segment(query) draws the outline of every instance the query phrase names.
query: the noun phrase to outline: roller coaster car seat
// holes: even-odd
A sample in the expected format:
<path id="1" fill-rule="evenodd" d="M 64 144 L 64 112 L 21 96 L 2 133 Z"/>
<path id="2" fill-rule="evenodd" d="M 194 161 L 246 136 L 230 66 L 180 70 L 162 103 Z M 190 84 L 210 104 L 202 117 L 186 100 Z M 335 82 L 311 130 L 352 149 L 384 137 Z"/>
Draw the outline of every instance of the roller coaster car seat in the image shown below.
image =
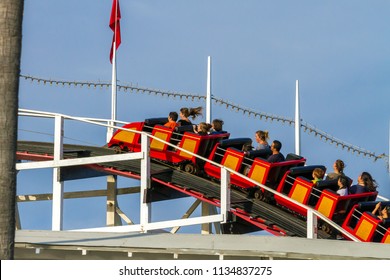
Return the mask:
<path id="1" fill-rule="evenodd" d="M 168 118 L 166 117 L 160 117 L 158 118 L 153 118 L 145 119 L 144 124 L 143 131 L 148 132 L 152 132 L 154 126 L 157 125 L 163 125 L 168 122 Z"/>
<path id="2" fill-rule="evenodd" d="M 232 148 L 236 148 L 238 150 L 242 150 L 243 145 L 252 143 L 252 140 L 249 138 L 235 138 L 231 139 L 227 139 L 221 140 L 220 141 L 219 143 L 221 148 L 226 149 L 230 147 Z"/>
<path id="3" fill-rule="evenodd" d="M 251 150 L 246 152 L 243 160 L 242 169 L 239 171 L 243 174 L 245 174 L 249 172 L 248 170 L 253 163 L 253 160 L 256 158 L 260 158 L 264 160 L 266 160 L 272 153 L 273 152 L 269 149 L 261 149 L 259 150 Z"/>
<path id="4" fill-rule="evenodd" d="M 273 152 L 269 149 L 261 149 L 259 150 L 252 150 L 247 152 L 245 156 L 247 157 L 245 158 L 253 159 L 257 157 L 261 158 L 266 160 L 272 153 Z"/>
<path id="5" fill-rule="evenodd" d="M 326 167 L 322 165 L 311 165 L 309 166 L 299 166 L 290 168 L 289 176 L 294 178 L 298 177 L 298 176 L 307 178 L 308 179 L 312 179 L 312 174 L 314 170 L 314 169 L 319 168 L 326 172 Z"/>
<path id="6" fill-rule="evenodd" d="M 291 153 L 287 154 L 287 155 L 285 159 L 286 161 L 297 160 L 303 159 L 303 157 L 295 154 L 294 153 Z"/>
<path id="7" fill-rule="evenodd" d="M 193 132 L 194 130 L 194 129 L 193 125 L 185 125 L 181 126 L 175 127 L 174 132 L 176 132 L 180 134 L 184 134 L 184 132 Z"/>
<path id="8" fill-rule="evenodd" d="M 335 192 L 339 189 L 338 183 L 338 179 L 333 179 L 335 180 L 324 180 L 318 181 L 312 190 L 311 196 L 310 196 L 308 205 L 315 206 L 317 203 L 319 199 L 319 198 L 324 190 L 327 189 L 331 190 Z"/>
<path id="9" fill-rule="evenodd" d="M 243 145 L 251 144 L 252 142 L 253 141 L 249 138 L 235 138 L 233 139 L 224 139 L 219 141 L 219 146 L 218 144 L 217 150 L 214 151 L 213 159 L 212 160 L 218 163 L 220 163 L 225 153 L 228 148 L 234 148 L 238 150 L 242 150 Z"/>
<path id="10" fill-rule="evenodd" d="M 302 166 L 304 166 L 306 159 L 297 155 L 297 159 L 282 161 L 284 162 L 271 163 L 271 167 L 268 175 L 266 185 L 274 189 L 276 189 L 286 173 L 287 172 L 293 167 Z"/>
<path id="11" fill-rule="evenodd" d="M 138 133 L 125 130 L 121 129 L 118 129 L 110 140 L 108 144 L 108 147 L 113 148 L 111 147 L 116 147 L 120 149 L 120 150 L 135 151 L 139 151 L 140 149 L 140 141 L 141 135 Z M 123 126 L 122 128 L 127 129 L 138 131 L 142 131 L 143 125 L 144 127 L 144 122 L 132 122 L 134 123 L 129 123 Z"/>
<path id="12" fill-rule="evenodd" d="M 280 182 L 279 178 L 281 179 L 282 176 L 287 172 L 289 168 L 285 166 L 275 165 L 270 169 L 267 179 L 266 184 L 266 185 L 272 188 L 272 189 L 276 189 Z"/>
<path id="13" fill-rule="evenodd" d="M 352 194 L 344 196 L 341 196 L 334 191 L 329 189 L 325 189 L 322 193 L 315 207 L 315 209 L 334 221 L 339 224 L 343 222 L 354 206 L 360 202 L 375 201 L 378 193 L 376 192 L 371 192 L 356 194 Z"/>
<path id="14" fill-rule="evenodd" d="M 167 127 L 162 125 L 156 124 L 153 129 L 152 134 L 154 136 L 161 140 L 165 141 L 166 142 L 170 142 L 171 137 L 173 132 L 172 128 Z M 153 150 L 162 151 L 166 151 L 168 147 L 168 145 L 154 138 L 150 140 L 150 149 Z M 153 157 L 153 155 L 150 156 Z"/>
<path id="15" fill-rule="evenodd" d="M 390 218 L 388 218 L 381 220 L 370 212 L 364 212 L 360 217 L 356 225 L 353 229 L 352 233 L 363 241 L 370 242 L 375 242 L 390 243 L 390 239 L 388 238 L 390 231 Z"/>
<path id="16" fill-rule="evenodd" d="M 386 243 L 390 243 L 390 218 L 388 218 L 381 220 L 376 216 L 372 214 L 372 210 L 373 211 L 378 201 L 368 201 L 364 202 L 360 202 L 354 205 L 352 209 L 349 213 L 342 226 L 346 230 L 359 238 L 363 241 L 369 241 Z M 380 206 L 384 207 L 390 205 L 390 201 L 382 201 Z"/>
<path id="17" fill-rule="evenodd" d="M 229 133 L 224 133 L 226 134 L 214 134 L 203 136 L 200 145 L 198 153 L 201 156 L 208 158 L 216 144 L 220 142 L 219 141 L 226 139 L 228 139 L 230 135 Z"/>
<path id="18" fill-rule="evenodd" d="M 381 221 L 374 215 L 370 212 L 364 212 L 360 218 L 355 228 L 354 228 L 352 233 L 361 240 L 365 242 L 369 242 L 373 241 L 376 234 L 376 230 L 378 226 Z"/>
<path id="19" fill-rule="evenodd" d="M 382 222 L 383 227 L 388 228 L 386 229 L 390 228 L 390 218 L 385 218 L 387 219 L 383 219 Z"/>
<path id="20" fill-rule="evenodd" d="M 312 174 L 314 169 L 316 168 L 320 168 L 325 171 L 326 171 L 326 167 L 322 165 L 313 165 L 309 166 L 303 166 L 291 167 L 284 175 L 277 188 L 277 191 L 281 193 L 288 194 L 289 194 L 290 191 L 297 177 L 302 177 L 310 181 L 312 180 Z"/>
<path id="21" fill-rule="evenodd" d="M 343 227 L 345 226 L 346 228 L 351 227 L 349 228 L 353 228 L 355 227 L 357 222 L 360 218 L 363 213 L 365 212 L 369 212 L 371 213 L 374 209 L 377 202 L 373 201 L 366 201 L 362 202 L 358 202 L 358 203 L 354 205 L 344 223 L 343 222 Z"/>
<path id="22" fill-rule="evenodd" d="M 367 201 L 365 202 L 359 202 L 356 207 L 360 212 L 364 212 L 367 211 L 371 212 L 373 211 L 375 207 L 378 202 L 379 201 Z M 381 201 L 381 206 L 383 210 L 383 207 L 390 206 L 390 201 Z"/>
<path id="23" fill-rule="evenodd" d="M 193 125 L 182 125 L 184 126 L 179 126 L 175 128 L 173 133 L 171 139 L 173 143 L 174 144 L 178 144 L 183 137 L 184 133 L 187 132 L 193 132 Z"/>
<path id="24" fill-rule="evenodd" d="M 298 176 L 294 181 L 291 187 L 289 188 L 289 192 L 285 194 L 290 198 L 297 202 L 307 205 L 313 186 L 313 182 L 304 177 Z M 307 216 L 307 211 L 306 209 L 287 200 L 282 197 L 275 196 L 276 202 L 281 205 L 284 206 L 293 211 L 300 214 L 302 216 Z"/>

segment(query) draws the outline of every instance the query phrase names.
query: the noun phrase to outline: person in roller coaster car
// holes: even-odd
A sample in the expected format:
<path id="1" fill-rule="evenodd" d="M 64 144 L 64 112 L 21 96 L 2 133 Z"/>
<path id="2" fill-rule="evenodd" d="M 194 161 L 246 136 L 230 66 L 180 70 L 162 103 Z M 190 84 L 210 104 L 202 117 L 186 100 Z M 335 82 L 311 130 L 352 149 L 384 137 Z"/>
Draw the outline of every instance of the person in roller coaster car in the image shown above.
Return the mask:
<path id="1" fill-rule="evenodd" d="M 313 180 L 311 181 L 315 184 L 319 183 L 318 182 L 323 180 L 325 173 L 323 170 L 324 169 L 319 168 L 315 168 L 312 173 Z"/>
<path id="2" fill-rule="evenodd" d="M 180 125 L 176 122 L 178 118 L 178 116 L 177 112 L 170 112 L 168 116 L 168 122 L 164 124 L 164 126 L 169 127 L 173 129 L 178 126 Z"/>
<path id="3" fill-rule="evenodd" d="M 338 182 L 339 190 L 338 188 L 337 192 L 340 196 L 344 196 L 349 194 L 348 190 L 349 186 L 349 181 L 348 177 L 344 175 L 340 175 L 338 178 Z"/>
<path id="4" fill-rule="evenodd" d="M 196 133 L 201 136 L 208 135 L 211 128 L 211 124 L 205 123 L 206 122 L 202 122 L 197 125 L 194 125 L 194 133 Z"/>
<path id="5" fill-rule="evenodd" d="M 210 133 L 211 135 L 220 134 L 226 133 L 227 132 L 223 130 L 223 124 L 224 124 L 223 120 L 219 119 L 214 119 L 211 124 L 212 128 L 211 127 Z"/>
<path id="6" fill-rule="evenodd" d="M 199 115 L 202 115 L 202 107 L 190 108 L 185 108 L 185 107 L 180 109 L 180 114 L 179 112 L 180 119 L 178 122 L 179 126 L 188 125 L 192 125 L 192 123 L 189 119 L 190 115 L 191 116 L 193 120 Z"/>
<path id="7" fill-rule="evenodd" d="M 268 131 L 265 131 L 259 130 L 255 132 L 255 140 L 258 144 L 258 145 L 255 149 L 252 145 L 252 143 L 250 144 L 245 144 L 242 150 L 243 150 L 245 155 L 249 155 L 250 151 L 255 150 L 266 150 L 271 151 L 271 148 L 267 141 L 269 139 L 269 135 Z"/>
<path id="8" fill-rule="evenodd" d="M 280 151 L 282 147 L 282 145 L 280 141 L 276 140 L 274 140 L 271 146 L 271 149 L 272 153 L 267 159 L 267 161 L 273 163 L 285 161 L 285 157 L 284 156 Z"/>
<path id="9" fill-rule="evenodd" d="M 334 162 L 333 167 L 334 172 L 328 173 L 325 179 L 326 180 L 332 180 L 337 179 L 342 175 L 344 175 L 344 170 L 345 166 L 344 162 L 340 159 L 338 159 Z"/>
<path id="10" fill-rule="evenodd" d="M 386 219 L 389 218 L 390 212 L 390 206 L 386 206 L 382 208 L 381 206 L 381 202 L 378 202 L 375 207 L 373 211 L 372 210 L 372 214 L 376 215 L 380 220 Z M 378 215 L 375 214 L 379 213 L 378 214 Z"/>
<path id="11" fill-rule="evenodd" d="M 372 177 L 370 173 L 366 172 L 362 172 L 362 174 L 358 177 L 358 181 L 357 179 L 358 184 L 354 185 L 350 187 L 349 192 L 351 194 L 358 194 L 368 192 L 375 192 L 378 186 L 376 182 Z"/>
<path id="12" fill-rule="evenodd" d="M 266 149 L 270 149 L 271 148 L 267 141 L 269 138 L 269 132 L 267 131 L 258 130 L 255 134 L 255 139 L 258 144 L 258 145 L 256 148 L 256 150 Z"/>

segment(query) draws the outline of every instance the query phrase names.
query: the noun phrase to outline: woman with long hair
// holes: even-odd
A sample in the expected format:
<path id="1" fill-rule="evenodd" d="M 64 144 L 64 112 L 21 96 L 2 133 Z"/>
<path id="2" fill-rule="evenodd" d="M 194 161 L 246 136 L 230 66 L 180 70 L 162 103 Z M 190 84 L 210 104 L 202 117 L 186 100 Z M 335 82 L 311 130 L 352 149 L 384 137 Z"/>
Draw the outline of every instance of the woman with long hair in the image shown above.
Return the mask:
<path id="1" fill-rule="evenodd" d="M 192 123 L 189 119 L 191 116 L 193 121 L 198 115 L 202 115 L 202 107 L 190 108 L 183 107 L 185 108 L 181 108 L 180 111 L 179 115 L 180 119 L 177 123 L 181 126 L 186 125 L 192 125 Z"/>
<path id="2" fill-rule="evenodd" d="M 376 182 L 373 178 L 370 173 L 366 172 L 362 172 L 362 173 L 358 178 L 358 184 L 354 185 L 350 187 L 350 193 L 353 194 L 357 194 L 367 192 L 374 192 L 378 186 Z"/>

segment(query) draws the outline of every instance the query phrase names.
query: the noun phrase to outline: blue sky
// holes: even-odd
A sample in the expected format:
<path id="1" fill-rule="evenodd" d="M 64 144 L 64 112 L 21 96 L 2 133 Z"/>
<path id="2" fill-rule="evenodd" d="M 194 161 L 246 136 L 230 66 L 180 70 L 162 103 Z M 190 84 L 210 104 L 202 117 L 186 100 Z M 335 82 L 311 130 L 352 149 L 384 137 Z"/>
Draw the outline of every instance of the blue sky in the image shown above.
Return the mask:
<path id="1" fill-rule="evenodd" d="M 207 57 L 212 56 L 212 95 L 255 110 L 290 118 L 294 118 L 295 81 L 300 80 L 301 117 L 307 122 L 344 141 L 374 152 L 389 154 L 389 114 L 390 32 L 388 25 L 388 13 L 390 6 L 389 1 L 264 1 L 256 0 L 238 1 L 120 0 L 122 43 L 117 52 L 118 82 L 163 90 L 201 94 L 205 93 Z M 21 74 L 57 80 L 111 82 L 111 68 L 109 56 L 112 33 L 108 26 L 112 0 L 59 1 L 39 0 L 25 0 Z M 104 118 L 110 118 L 110 89 L 90 89 L 71 86 L 46 86 L 21 79 L 19 108 L 57 112 L 70 115 Z M 362 171 L 369 171 L 380 185 L 379 193 L 390 198 L 390 182 L 386 162 L 355 155 L 302 132 L 302 155 L 306 157 L 308 164 L 324 164 L 331 171 L 333 162 L 339 158 L 346 162 L 346 174 L 355 180 Z M 198 106 L 204 103 L 118 91 L 118 119 L 130 122 L 152 117 L 166 116 L 168 112 L 184 107 Z M 225 129 L 231 132 L 232 137 L 254 137 L 254 131 L 261 129 L 269 130 L 271 139 L 277 139 L 283 142 L 282 153 L 294 152 L 294 127 L 252 118 L 215 104 L 212 116 L 224 119 Z M 78 228 L 87 225 L 96 226 L 104 224 L 105 200 L 97 199 L 102 204 L 73 201 L 65 201 L 65 228 Z M 18 193 L 51 192 L 51 176 L 44 171 L 24 172 L 18 176 Z M 39 209 L 30 204 L 21 204 L 22 224 L 27 228 L 50 228 L 50 202 L 42 202 Z M 105 133 L 102 129 L 84 127 L 71 124 L 65 134 L 70 138 L 98 145 L 105 145 Z M 53 141 L 45 135 L 27 133 L 25 129 L 49 134 L 53 126 L 50 121 L 37 122 L 23 118 L 19 122 L 19 138 Z M 90 181 L 66 182 L 65 190 L 105 188 L 104 178 Z M 173 216 L 180 217 L 187 206 L 180 202 Z M 121 199 L 120 206 L 127 211 L 132 211 L 127 198 Z M 134 182 L 122 180 L 119 187 L 127 186 Z M 91 215 L 95 211 L 101 212 L 103 216 Z M 130 218 L 138 219 L 136 214 Z"/>

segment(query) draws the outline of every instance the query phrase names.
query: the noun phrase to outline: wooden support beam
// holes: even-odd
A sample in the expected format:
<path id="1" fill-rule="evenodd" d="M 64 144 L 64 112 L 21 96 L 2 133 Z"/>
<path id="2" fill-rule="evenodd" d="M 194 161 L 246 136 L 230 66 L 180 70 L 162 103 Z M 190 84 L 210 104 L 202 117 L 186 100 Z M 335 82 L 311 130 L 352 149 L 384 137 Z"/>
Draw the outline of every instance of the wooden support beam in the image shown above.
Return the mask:
<path id="1" fill-rule="evenodd" d="M 131 219 L 126 216 L 125 214 L 120 208 L 116 207 L 116 213 L 129 225 L 133 225 L 134 223 Z"/>
<path id="2" fill-rule="evenodd" d="M 122 225 L 121 220 L 119 216 L 116 211 L 117 205 L 118 205 L 117 198 L 116 189 L 117 191 L 117 176 L 113 175 L 109 175 L 108 177 L 107 175 L 107 187 L 106 216 L 106 225 L 109 226 L 113 226 Z"/>
<path id="3" fill-rule="evenodd" d="M 211 205 L 205 202 L 202 202 L 202 208 L 201 206 L 202 213 L 202 217 L 206 216 L 210 216 Z M 212 228 L 210 223 L 206 223 L 201 225 L 201 234 L 211 234 L 212 232 Z"/>
<path id="4" fill-rule="evenodd" d="M 199 205 L 200 205 L 201 201 L 202 200 L 197 199 L 190 207 L 182 217 L 182 219 L 186 219 L 189 218 Z M 169 231 L 173 234 L 175 234 L 181 227 L 178 226 L 171 229 L 173 230 Z"/>

